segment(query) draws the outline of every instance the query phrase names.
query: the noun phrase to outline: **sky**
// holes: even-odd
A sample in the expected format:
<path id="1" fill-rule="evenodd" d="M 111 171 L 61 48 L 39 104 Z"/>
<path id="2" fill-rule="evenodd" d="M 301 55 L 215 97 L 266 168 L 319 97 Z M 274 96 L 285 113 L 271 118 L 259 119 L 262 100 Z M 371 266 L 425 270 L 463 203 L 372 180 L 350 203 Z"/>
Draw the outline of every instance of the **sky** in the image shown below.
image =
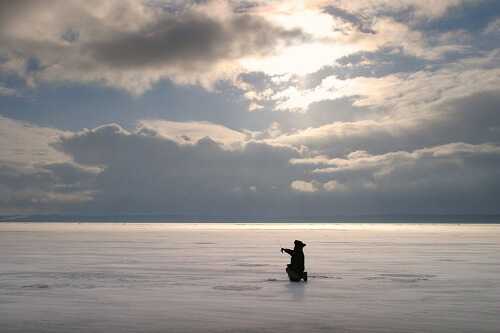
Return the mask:
<path id="1" fill-rule="evenodd" d="M 68 1 L 0 0 L 0 213 L 158 213 L 217 216 L 324 216 L 370 214 L 500 214 L 500 17 L 500 0 L 376 0 L 244 1 L 110 0 Z"/>

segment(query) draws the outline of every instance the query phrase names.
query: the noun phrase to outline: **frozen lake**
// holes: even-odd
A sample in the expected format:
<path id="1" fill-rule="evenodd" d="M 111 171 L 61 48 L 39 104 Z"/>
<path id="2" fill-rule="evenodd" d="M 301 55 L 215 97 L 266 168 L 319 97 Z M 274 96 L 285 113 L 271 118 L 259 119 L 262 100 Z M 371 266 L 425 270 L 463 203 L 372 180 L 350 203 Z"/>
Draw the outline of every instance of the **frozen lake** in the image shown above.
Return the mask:
<path id="1" fill-rule="evenodd" d="M 500 332 L 500 225 L 369 224 L 214 224 L 0 223 L 0 332 L 300 332 Z M 304 249 L 310 280 L 306 283 L 290 283 L 284 271 L 290 256 L 280 254 L 279 247 L 293 247 L 293 239 L 300 239 L 309 245 Z"/>

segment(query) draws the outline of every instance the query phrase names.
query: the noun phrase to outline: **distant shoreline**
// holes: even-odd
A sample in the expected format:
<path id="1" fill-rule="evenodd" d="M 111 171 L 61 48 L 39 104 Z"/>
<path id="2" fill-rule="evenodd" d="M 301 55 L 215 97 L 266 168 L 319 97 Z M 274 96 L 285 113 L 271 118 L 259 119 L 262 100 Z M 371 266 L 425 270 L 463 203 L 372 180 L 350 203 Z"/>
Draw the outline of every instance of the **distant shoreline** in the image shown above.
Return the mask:
<path id="1" fill-rule="evenodd" d="M 0 215 L 0 223 L 18 222 L 37 223 L 155 223 L 228 223 L 232 224 L 245 223 L 311 223 L 315 224 L 328 223 L 376 223 L 417 224 L 500 224 L 500 214 L 466 215 L 373 215 L 347 216 L 321 217 L 249 217 L 241 216 L 237 217 L 219 216 L 181 216 L 157 214 L 125 214 L 121 215 L 77 214 L 13 214 L 11 215 Z"/>

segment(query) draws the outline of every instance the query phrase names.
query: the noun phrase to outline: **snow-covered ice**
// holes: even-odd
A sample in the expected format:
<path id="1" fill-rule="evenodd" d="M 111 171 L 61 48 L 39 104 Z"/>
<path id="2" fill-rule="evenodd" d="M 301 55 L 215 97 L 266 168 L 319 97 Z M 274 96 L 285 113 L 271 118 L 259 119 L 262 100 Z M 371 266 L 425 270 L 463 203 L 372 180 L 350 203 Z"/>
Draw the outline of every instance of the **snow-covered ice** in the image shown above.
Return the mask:
<path id="1" fill-rule="evenodd" d="M 0 223 L 0 332 L 455 332 L 500 332 L 500 225 L 378 224 L 211 224 L 14 223 Z M 280 254 L 279 247 L 292 247 L 294 238 L 305 241 L 306 266 L 310 277 L 308 283 L 290 283 L 284 271 L 290 257 Z"/>

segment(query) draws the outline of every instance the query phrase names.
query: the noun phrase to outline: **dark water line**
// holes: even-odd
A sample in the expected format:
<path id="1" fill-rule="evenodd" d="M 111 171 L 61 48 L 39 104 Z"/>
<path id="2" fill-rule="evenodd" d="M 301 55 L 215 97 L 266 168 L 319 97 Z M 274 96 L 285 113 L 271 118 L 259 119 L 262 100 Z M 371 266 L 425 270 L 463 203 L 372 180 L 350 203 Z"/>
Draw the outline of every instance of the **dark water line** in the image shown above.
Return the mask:
<path id="1" fill-rule="evenodd" d="M 0 223 L 5 222 L 53 222 L 57 223 L 72 222 L 119 223 L 135 223 L 139 222 L 156 223 L 273 223 L 391 223 L 402 224 L 406 223 L 421 224 L 500 224 L 500 215 L 371 215 L 319 217 L 302 217 L 284 216 L 276 217 L 254 216 L 195 216 L 179 215 L 157 214 L 43 214 L 23 215 L 19 214 L 17 215 L 0 215 Z"/>

